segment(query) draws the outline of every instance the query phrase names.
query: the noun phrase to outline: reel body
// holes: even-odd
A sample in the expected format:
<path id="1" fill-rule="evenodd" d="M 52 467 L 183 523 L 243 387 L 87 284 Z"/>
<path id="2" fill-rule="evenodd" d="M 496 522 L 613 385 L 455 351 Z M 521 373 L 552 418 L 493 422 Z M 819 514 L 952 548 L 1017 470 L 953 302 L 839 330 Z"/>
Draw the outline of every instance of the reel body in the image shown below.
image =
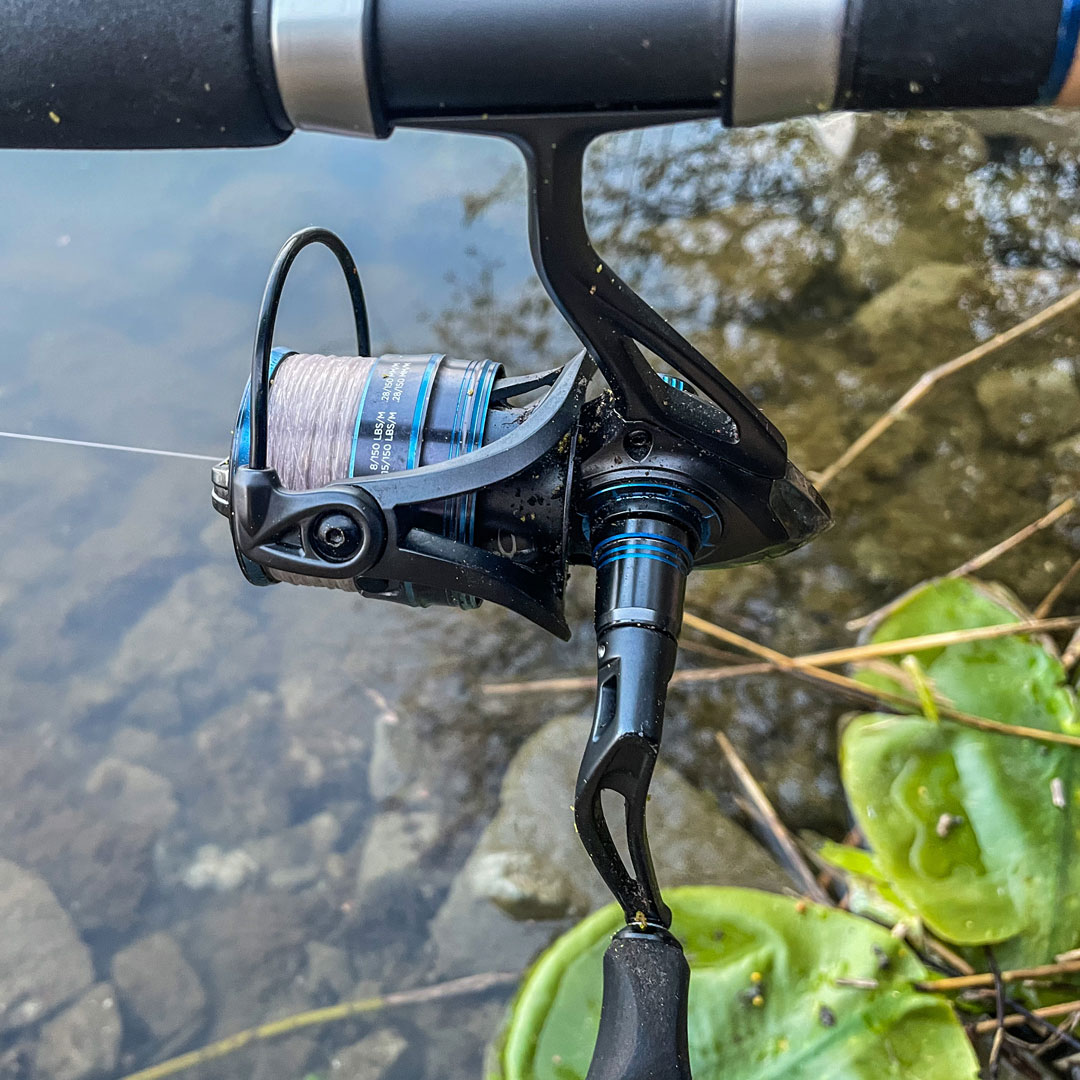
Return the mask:
<path id="1" fill-rule="evenodd" d="M 280 252 L 264 296 L 249 384 L 240 409 L 230 458 L 214 468 L 214 505 L 229 518 L 238 561 L 249 582 L 330 586 L 397 603 L 471 608 L 486 599 L 508 607 L 562 638 L 569 638 L 563 598 L 569 566 L 586 563 L 596 568 L 597 702 L 577 782 L 574 812 L 580 840 L 625 914 L 628 927 L 608 949 L 600 1036 L 589 1080 L 644 1076 L 688 1080 L 685 1027 L 689 972 L 656 880 L 647 838 L 645 804 L 661 741 L 668 683 L 675 667 L 687 576 L 696 568 L 718 568 L 775 557 L 801 546 L 831 524 L 827 505 L 788 458 L 785 440 L 746 397 L 589 253 L 580 204 L 580 168 L 587 132 L 563 131 L 555 120 L 551 142 L 534 135 L 528 140 L 534 253 L 546 285 L 588 348 L 559 369 L 511 379 L 489 360 L 456 361 L 440 355 L 371 357 L 362 292 L 352 258 L 336 235 L 315 228 L 296 234 Z M 358 356 L 326 357 L 272 350 L 273 329 L 284 280 L 298 252 L 311 243 L 323 243 L 338 257 L 353 297 Z M 663 1018 L 630 1055 L 635 1062 L 668 1062 L 664 1074 L 627 1067 L 624 1019 L 631 1014 Z M 601 803 L 605 789 L 623 796 L 628 864 L 623 860 Z M 636 343 L 657 353 L 677 374 L 659 375 Z M 588 393 L 598 371 L 608 385 L 597 395 Z M 505 132 L 521 143 L 524 134 L 508 120 Z"/>

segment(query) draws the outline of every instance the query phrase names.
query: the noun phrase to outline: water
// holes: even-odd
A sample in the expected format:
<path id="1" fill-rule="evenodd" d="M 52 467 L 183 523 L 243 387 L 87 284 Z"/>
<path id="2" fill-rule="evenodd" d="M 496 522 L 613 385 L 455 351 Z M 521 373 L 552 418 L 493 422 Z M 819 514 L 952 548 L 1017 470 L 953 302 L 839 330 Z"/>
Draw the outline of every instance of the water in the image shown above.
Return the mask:
<path id="1" fill-rule="evenodd" d="M 501 779 L 515 751 L 550 718 L 588 710 L 587 695 L 491 698 L 484 683 L 590 670 L 588 574 L 578 574 L 569 596 L 576 641 L 564 647 L 506 612 L 414 612 L 286 586 L 256 591 L 237 573 L 225 525 L 211 510 L 204 464 L 7 441 L 0 444 L 2 567 L 0 574 L 0 855 L 43 878 L 76 924 L 65 963 L 86 946 L 97 981 L 111 982 L 124 1034 L 106 1053 L 113 1077 L 165 1055 L 299 1009 L 522 962 L 498 943 L 447 959 L 448 916 L 462 913 L 486 934 L 488 910 L 450 907 L 457 874 L 498 805 Z M 524 368 L 564 357 L 573 346 L 531 278 L 515 151 L 479 138 L 400 133 L 384 145 L 301 136 L 274 150 L 143 154 L 6 153 L 0 248 L 0 429 L 213 454 L 226 451 L 265 273 L 282 239 L 303 224 L 328 225 L 352 246 L 368 293 L 375 349 L 486 354 Z M 730 136 L 701 126 L 621 137 L 594 157 L 591 213 L 601 251 L 750 391 L 788 436 L 796 462 L 820 470 L 923 371 L 1004 328 L 1077 283 L 1080 231 L 1076 202 L 1080 133 L 1035 115 L 1018 120 L 869 122 L 816 134 L 804 125 Z M 695 581 L 688 606 L 784 650 L 809 650 L 850 641 L 843 622 L 999 540 L 1075 489 L 1080 458 L 1074 317 L 944 386 L 828 488 L 839 524 L 828 536 L 784 562 Z M 711 733 L 726 728 L 792 824 L 842 835 L 846 821 L 833 761 L 835 724 L 845 706 L 803 685 L 766 676 L 673 694 L 666 755 L 690 782 L 733 809 Z M 338 1054 L 367 1035 L 365 1061 L 384 1055 L 383 1080 L 475 1076 L 507 996 L 503 992 L 350 1022 L 236 1056 L 192 1075 L 290 1080 L 331 1075 Z M 315 352 L 349 349 L 346 296 L 329 257 L 304 255 L 284 308 L 278 340 Z M 1032 605 L 1066 569 L 1080 544 L 1067 522 L 993 568 Z M 33 1077 L 43 1020 L 67 1015 L 59 998 L 32 1024 L 0 1023 L 0 1078 Z M 161 962 L 145 941 L 164 932 L 184 961 Z M 44 945 L 35 967 L 48 985 L 51 963 Z"/>

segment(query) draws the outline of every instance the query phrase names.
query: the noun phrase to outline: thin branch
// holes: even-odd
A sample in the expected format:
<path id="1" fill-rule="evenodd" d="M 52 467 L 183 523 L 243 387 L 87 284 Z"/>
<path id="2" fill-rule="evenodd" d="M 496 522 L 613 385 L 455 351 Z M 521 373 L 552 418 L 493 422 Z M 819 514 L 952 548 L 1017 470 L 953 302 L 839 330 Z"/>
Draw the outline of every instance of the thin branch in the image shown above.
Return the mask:
<path id="1" fill-rule="evenodd" d="M 1020 544 L 1035 534 L 1051 525 L 1074 510 L 1076 506 L 1076 498 L 1070 497 L 1060 503 L 1042 517 L 1026 526 L 986 551 L 969 560 L 945 576 L 951 578 L 961 577 L 977 571 Z"/>
<path id="2" fill-rule="evenodd" d="M 806 676 L 835 688 L 864 694 L 868 691 L 880 700 L 898 705 L 908 710 L 918 710 L 919 703 L 909 696 L 874 687 L 867 687 L 848 677 L 817 667 L 796 667 L 791 657 L 688 613 L 683 619 L 686 624 L 721 641 L 741 648 L 773 664 L 780 670 Z M 1039 742 L 1080 747 L 1080 738 L 1063 733 L 1007 724 L 959 711 L 945 702 L 937 701 L 941 717 L 978 730 L 1026 738 Z"/>
<path id="3" fill-rule="evenodd" d="M 864 662 L 875 658 L 899 655 L 952 645 L 1029 633 L 1058 631 L 1080 627 L 1080 616 L 1064 616 L 1047 619 L 1034 619 L 934 634 L 800 655 L 790 658 L 792 668 L 830 667 L 853 662 Z M 484 684 L 482 692 L 493 695 L 510 695 L 593 690 L 596 681 L 594 676 L 579 676 L 506 683 Z M 722 681 L 731 678 L 762 674 L 774 670 L 774 664 L 739 664 L 712 668 L 686 669 L 676 673 L 669 683 L 673 686 Z M 701 651 L 701 645 L 691 649 L 691 642 L 680 642 L 681 648 L 690 651 Z M 719 654 L 724 650 L 708 650 Z"/>
<path id="4" fill-rule="evenodd" d="M 948 576 L 953 577 L 972 572 L 975 568 L 984 566 L 1057 520 L 1066 513 L 1075 508 L 1075 499 L 1070 498 L 1057 505 L 1047 514 L 1016 532 L 1005 540 L 951 572 Z M 853 632 L 863 629 L 894 607 L 895 600 L 866 614 L 848 621 L 845 625 L 846 629 Z"/>
<path id="5" fill-rule="evenodd" d="M 999 1059 L 1005 1035 L 1004 1021 L 1005 1017 L 1005 992 L 1003 979 L 992 948 L 988 944 L 984 949 L 993 980 L 996 1028 L 989 1058 L 989 1066 L 990 1080 L 997 1080 L 999 1073 Z"/>
<path id="6" fill-rule="evenodd" d="M 1032 616 L 1036 619 L 1041 619 L 1048 616 L 1059 599 L 1080 571 L 1080 559 L 1077 559 L 1047 594 L 1035 609 Z"/>
<path id="7" fill-rule="evenodd" d="M 1080 658 L 1080 630 L 1077 630 L 1067 646 L 1062 656 L 1062 661 L 1066 671 L 1071 671 Z"/>
<path id="8" fill-rule="evenodd" d="M 758 814 L 787 863 L 789 871 L 795 879 L 796 884 L 805 895 L 816 902 L 828 906 L 834 906 L 832 900 L 819 884 L 795 842 L 764 792 L 727 737 L 723 732 L 717 732 L 715 738 L 740 786 Z"/>
<path id="9" fill-rule="evenodd" d="M 811 476 L 819 489 L 824 489 L 830 482 L 898 421 L 936 385 L 957 372 L 999 351 L 1003 348 L 1048 324 L 1080 304 L 1080 288 L 1070 293 L 1033 316 L 975 348 L 923 374 L 898 400 L 831 464 L 824 470 Z"/>
<path id="10" fill-rule="evenodd" d="M 980 988 L 994 988 L 994 972 L 989 972 L 915 983 L 916 988 L 925 991 L 945 993 Z M 1001 980 L 1006 983 L 1030 979 L 1042 979 L 1059 975 L 1080 973 L 1080 961 L 1076 959 L 1024 969 L 1008 970 L 1001 973 Z"/>
<path id="11" fill-rule="evenodd" d="M 1031 1010 L 1031 1015 L 1039 1019 L 1047 1019 L 1070 1016 L 1074 1014 L 1080 1014 L 1080 1001 L 1073 1001 L 1047 1006 Z M 985 1034 L 995 1031 L 998 1026 L 997 1019 L 988 1019 L 975 1024 L 973 1029 L 976 1034 Z M 1029 1021 L 1029 1017 L 1019 1012 L 1005 1017 L 1003 1023 L 1004 1028 L 1021 1026 Z"/>
<path id="12" fill-rule="evenodd" d="M 128 1075 L 122 1080 L 161 1080 L 192 1068 L 227 1056 L 251 1044 L 270 1040 L 303 1029 L 318 1026 L 391 1007 L 420 1004 L 485 992 L 491 989 L 516 983 L 520 978 L 520 974 L 499 972 L 474 975 L 430 986 L 347 1002 L 298 1014 L 242 1031 L 204 1047 Z"/>

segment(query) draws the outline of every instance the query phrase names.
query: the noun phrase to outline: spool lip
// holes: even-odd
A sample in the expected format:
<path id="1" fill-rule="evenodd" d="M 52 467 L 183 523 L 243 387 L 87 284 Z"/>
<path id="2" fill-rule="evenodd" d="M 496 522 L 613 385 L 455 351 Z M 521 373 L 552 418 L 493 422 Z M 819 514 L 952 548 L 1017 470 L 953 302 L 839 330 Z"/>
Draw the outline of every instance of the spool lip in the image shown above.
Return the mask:
<path id="1" fill-rule="evenodd" d="M 250 465 L 250 434 L 251 384 L 249 379 L 242 396 L 234 429 L 229 465 L 230 488 L 232 477 L 240 466 Z M 234 549 L 240 569 L 249 583 L 259 586 L 267 586 L 278 583 L 262 566 L 242 553 L 234 542 Z M 269 376 L 271 380 L 279 364 L 287 357 L 295 354 L 295 350 L 276 348 L 271 352 L 269 367 Z"/>

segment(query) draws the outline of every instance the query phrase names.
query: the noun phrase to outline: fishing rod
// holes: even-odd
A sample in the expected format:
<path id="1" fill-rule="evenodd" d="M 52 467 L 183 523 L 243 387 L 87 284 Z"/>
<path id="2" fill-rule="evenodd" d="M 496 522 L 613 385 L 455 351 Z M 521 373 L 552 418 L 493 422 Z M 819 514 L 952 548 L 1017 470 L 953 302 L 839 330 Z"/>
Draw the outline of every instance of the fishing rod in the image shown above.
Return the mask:
<path id="1" fill-rule="evenodd" d="M 602 133 L 705 117 L 750 125 L 831 110 L 1080 104 L 1080 0 L 356 0 L 0 0 L 0 146 L 111 148 L 266 146 L 281 142 L 295 128 L 382 138 L 401 127 L 495 135 L 516 143 L 528 164 L 530 245 L 540 279 L 585 348 L 561 367 L 513 379 L 491 361 L 430 355 L 371 356 L 363 293 L 352 257 L 339 238 L 319 228 L 289 239 L 273 267 L 260 313 L 250 375 L 228 459 L 213 467 L 213 505 L 228 518 L 241 571 L 253 584 L 315 584 L 414 606 L 499 603 L 562 638 L 570 636 L 562 601 L 570 566 L 593 565 L 596 571 L 597 703 L 577 783 L 574 817 L 583 845 L 626 915 L 605 956 L 601 1024 L 588 1080 L 684 1080 L 690 1076 L 687 1036 L 688 965 L 671 927 L 648 848 L 644 805 L 660 745 L 667 686 L 674 667 L 686 579 L 691 572 L 776 557 L 807 542 L 829 525 L 829 509 L 789 459 L 784 438 L 753 404 L 602 261 L 590 244 L 583 210 L 582 165 L 588 143 Z M 357 355 L 325 358 L 275 347 L 274 324 L 286 277 L 299 252 L 313 243 L 328 247 L 340 263 L 353 301 Z M 600 801 L 605 789 L 623 796 L 626 864 Z"/>

